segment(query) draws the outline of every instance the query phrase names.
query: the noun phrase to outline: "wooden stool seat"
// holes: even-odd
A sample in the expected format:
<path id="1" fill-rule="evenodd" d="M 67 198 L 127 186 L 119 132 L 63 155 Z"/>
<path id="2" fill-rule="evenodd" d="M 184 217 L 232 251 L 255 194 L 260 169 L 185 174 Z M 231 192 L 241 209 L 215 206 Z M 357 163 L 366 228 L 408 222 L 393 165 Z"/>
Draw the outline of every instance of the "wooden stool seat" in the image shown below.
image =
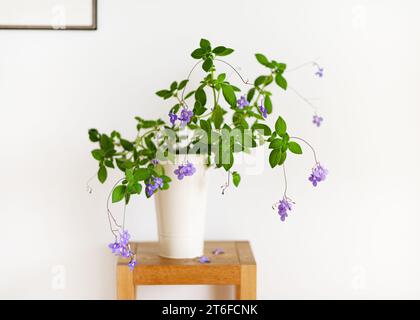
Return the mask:
<path id="1" fill-rule="evenodd" d="M 211 285 L 236 285 L 236 298 L 240 300 L 252 300 L 256 299 L 256 263 L 249 242 L 245 241 L 207 241 L 205 244 L 204 255 L 208 257 L 211 261 L 210 263 L 201 263 L 196 259 L 169 259 L 158 256 L 158 242 L 139 242 L 130 244 L 132 249 L 137 254 L 137 267 L 131 272 L 127 266 L 127 260 L 120 258 L 117 265 L 117 299 L 136 299 L 136 285 L 200 285 L 204 284 Z M 219 255 L 211 254 L 217 248 L 223 249 L 224 253 Z"/>

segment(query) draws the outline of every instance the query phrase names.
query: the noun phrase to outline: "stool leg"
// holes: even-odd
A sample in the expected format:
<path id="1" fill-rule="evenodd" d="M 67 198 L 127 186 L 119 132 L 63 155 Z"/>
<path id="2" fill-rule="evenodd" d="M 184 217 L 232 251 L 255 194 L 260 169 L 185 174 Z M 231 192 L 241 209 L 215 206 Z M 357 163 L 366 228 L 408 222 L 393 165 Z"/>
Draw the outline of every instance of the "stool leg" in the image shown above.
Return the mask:
<path id="1" fill-rule="evenodd" d="M 236 300 L 256 300 L 256 265 L 241 265 L 241 284 L 236 286 Z"/>
<path id="2" fill-rule="evenodd" d="M 117 300 L 136 300 L 136 287 L 134 283 L 133 274 L 126 265 L 117 265 Z"/>

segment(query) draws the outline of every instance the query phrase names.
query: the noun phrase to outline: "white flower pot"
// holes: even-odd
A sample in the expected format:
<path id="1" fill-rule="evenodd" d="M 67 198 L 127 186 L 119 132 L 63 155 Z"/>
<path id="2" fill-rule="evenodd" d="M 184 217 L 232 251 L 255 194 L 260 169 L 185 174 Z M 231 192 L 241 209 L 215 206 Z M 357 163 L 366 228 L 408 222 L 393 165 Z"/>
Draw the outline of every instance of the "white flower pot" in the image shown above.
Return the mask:
<path id="1" fill-rule="evenodd" d="M 162 164 L 165 170 L 165 174 L 169 176 L 172 180 L 169 190 L 160 190 L 155 195 L 155 199 L 159 240 L 159 255 L 163 257 L 177 259 L 186 259 L 198 257 L 203 255 L 205 224 L 207 200 L 207 186 L 206 175 L 207 167 L 205 163 L 205 157 L 198 155 L 188 155 L 188 161 L 194 164 L 196 171 L 192 176 L 186 176 L 180 181 L 174 173 L 174 171 L 185 159 L 184 154 L 177 157 L 175 164 L 168 163 Z"/>

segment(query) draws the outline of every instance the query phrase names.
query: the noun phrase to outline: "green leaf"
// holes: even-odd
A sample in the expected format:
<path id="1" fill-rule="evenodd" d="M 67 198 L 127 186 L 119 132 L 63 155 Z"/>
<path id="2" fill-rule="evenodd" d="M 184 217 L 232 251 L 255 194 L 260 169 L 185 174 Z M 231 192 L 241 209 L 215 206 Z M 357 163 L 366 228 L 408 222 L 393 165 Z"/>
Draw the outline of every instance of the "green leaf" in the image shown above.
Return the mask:
<path id="1" fill-rule="evenodd" d="M 161 91 L 156 91 L 158 92 L 154 93 L 160 97 L 164 98 L 165 97 L 169 94 L 170 94 L 172 93 L 168 90 L 159 90 Z"/>
<path id="2" fill-rule="evenodd" d="M 241 179 L 241 178 L 240 174 L 235 171 L 235 172 L 232 173 L 233 183 L 236 187 L 238 187 L 240 183 Z"/>
<path id="3" fill-rule="evenodd" d="M 139 168 L 134 172 L 134 176 L 133 176 L 135 181 L 143 181 L 150 177 L 151 174 L 149 170 L 144 168 Z"/>
<path id="4" fill-rule="evenodd" d="M 209 72 L 213 65 L 213 62 L 211 58 L 207 58 L 204 62 L 202 66 L 202 69 L 207 72 Z"/>
<path id="5" fill-rule="evenodd" d="M 247 101 L 250 102 L 251 102 L 251 101 L 253 98 L 255 94 L 255 88 L 252 88 L 248 91 L 247 96 Z"/>
<path id="6" fill-rule="evenodd" d="M 222 89 L 223 95 L 226 101 L 227 102 L 228 102 L 230 106 L 234 108 L 236 107 L 237 99 L 235 93 L 233 89 L 230 85 L 226 84 L 222 84 Z"/>
<path id="7" fill-rule="evenodd" d="M 293 153 L 298 154 L 302 154 L 302 150 L 300 145 L 298 143 L 291 141 L 288 144 L 288 149 Z"/>
<path id="8" fill-rule="evenodd" d="M 225 56 L 230 54 L 235 50 L 228 48 L 227 48 L 223 46 L 219 46 L 215 48 L 214 47 L 213 52 L 214 54 L 220 56 Z"/>
<path id="9" fill-rule="evenodd" d="M 113 148 L 113 143 L 112 141 L 107 135 L 103 134 L 100 139 L 100 146 L 102 150 L 107 151 Z"/>
<path id="10" fill-rule="evenodd" d="M 224 167 L 225 171 L 229 171 L 232 167 L 234 162 L 234 156 L 233 152 L 229 152 L 228 150 L 229 156 L 229 162 L 223 164 L 223 169 Z M 221 159 L 225 160 L 227 159 L 223 158 Z"/>
<path id="11" fill-rule="evenodd" d="M 130 167 L 130 169 L 126 169 L 125 173 L 127 181 L 130 182 L 132 182 L 134 179 L 133 171 Z"/>
<path id="12" fill-rule="evenodd" d="M 184 97 L 185 100 L 192 96 L 193 94 L 194 96 L 195 91 L 194 90 L 190 92 Z"/>
<path id="13" fill-rule="evenodd" d="M 96 129 L 90 129 L 88 132 L 90 141 L 94 142 L 98 142 L 100 140 L 100 136 L 98 130 Z"/>
<path id="14" fill-rule="evenodd" d="M 286 152 L 282 152 L 280 159 L 278 164 L 281 165 L 285 162 L 287 155 L 287 153 Z"/>
<path id="15" fill-rule="evenodd" d="M 105 160 L 104 163 L 106 167 L 111 168 L 115 168 L 113 162 L 113 160 L 111 159 L 107 160 Z"/>
<path id="16" fill-rule="evenodd" d="M 282 156 L 282 153 L 280 149 L 275 149 L 271 151 L 269 158 L 269 162 L 271 167 L 274 168 L 279 162 Z"/>
<path id="17" fill-rule="evenodd" d="M 280 139 L 275 139 L 271 141 L 269 147 L 271 149 L 280 149 L 282 147 L 283 143 L 284 142 Z"/>
<path id="18" fill-rule="evenodd" d="M 224 113 L 222 108 L 218 105 L 214 108 L 214 109 L 212 113 L 212 118 L 211 118 L 214 123 L 216 129 L 220 129 L 221 125 L 223 122 L 223 117 Z"/>
<path id="19" fill-rule="evenodd" d="M 264 103 L 264 107 L 267 109 L 267 113 L 270 114 L 272 113 L 272 103 L 271 99 L 269 95 L 265 95 Z"/>
<path id="20" fill-rule="evenodd" d="M 99 161 L 100 161 L 104 158 L 104 154 L 103 150 L 99 149 L 96 149 L 91 152 L 91 153 L 94 159 L 95 159 Z"/>
<path id="21" fill-rule="evenodd" d="M 179 84 L 177 89 L 180 90 L 181 90 L 185 87 L 189 80 L 187 79 L 182 81 L 179 83 Z"/>
<path id="22" fill-rule="evenodd" d="M 207 109 L 201 105 L 200 101 L 196 100 L 195 104 L 194 105 L 193 111 L 194 115 L 199 116 L 203 114 Z"/>
<path id="23" fill-rule="evenodd" d="M 247 129 L 249 126 L 245 118 L 243 113 L 238 111 L 234 113 L 232 118 L 233 124 L 237 127 L 241 127 L 245 129 Z"/>
<path id="24" fill-rule="evenodd" d="M 272 68 L 273 66 L 273 64 L 267 59 L 265 55 L 258 53 L 256 54 L 255 55 L 255 56 L 258 62 L 263 65 L 269 68 Z"/>
<path id="25" fill-rule="evenodd" d="M 285 78 L 283 77 L 281 73 L 277 73 L 276 78 L 275 76 L 275 81 L 279 87 L 280 87 L 285 90 L 287 89 L 287 82 Z"/>
<path id="26" fill-rule="evenodd" d="M 287 130 L 287 126 L 286 123 L 282 117 L 280 116 L 279 116 L 275 124 L 275 127 L 276 133 L 280 136 L 286 135 L 285 134 Z"/>
<path id="27" fill-rule="evenodd" d="M 102 183 L 104 183 L 106 181 L 107 177 L 107 170 L 105 166 L 101 165 L 100 165 L 97 175 L 98 176 L 98 180 Z"/>
<path id="28" fill-rule="evenodd" d="M 142 190 L 142 185 L 139 183 L 134 183 L 132 186 L 132 192 L 138 194 L 140 194 Z"/>
<path id="29" fill-rule="evenodd" d="M 172 180 L 169 176 L 163 175 L 161 177 L 164 182 L 167 183 L 171 182 Z"/>
<path id="30" fill-rule="evenodd" d="M 211 124 L 206 120 L 200 120 L 200 125 L 201 129 L 202 129 L 209 134 L 211 131 Z"/>
<path id="31" fill-rule="evenodd" d="M 215 48 L 211 51 L 215 54 L 218 55 L 221 53 L 223 53 L 226 49 L 227 48 L 223 46 L 219 46 Z"/>
<path id="32" fill-rule="evenodd" d="M 134 145 L 130 142 L 129 141 L 124 139 L 120 139 L 121 146 L 125 149 L 125 150 L 130 151 L 134 150 Z"/>
<path id="33" fill-rule="evenodd" d="M 282 73 L 284 72 L 286 68 L 286 64 L 284 63 L 280 63 L 276 61 L 272 61 L 272 62 L 279 72 Z"/>
<path id="34" fill-rule="evenodd" d="M 256 86 L 259 86 L 265 82 L 266 78 L 266 76 L 259 76 L 259 78 L 258 76 L 254 82 L 255 87 Z"/>
<path id="35" fill-rule="evenodd" d="M 222 73 L 218 75 L 217 80 L 220 84 L 221 83 L 225 80 L 226 76 L 226 74 L 224 73 Z"/>
<path id="36" fill-rule="evenodd" d="M 264 124 L 256 123 L 253 125 L 253 129 L 256 130 L 263 130 L 264 137 L 265 136 L 270 136 L 271 134 L 271 129 L 266 125 Z"/>
<path id="37" fill-rule="evenodd" d="M 199 48 L 195 50 L 191 53 L 192 58 L 196 59 L 200 59 L 204 56 L 205 52 L 202 48 Z"/>
<path id="38" fill-rule="evenodd" d="M 176 81 L 175 81 L 171 83 L 170 88 L 171 91 L 175 91 L 177 89 L 178 85 Z"/>
<path id="39" fill-rule="evenodd" d="M 221 56 L 226 56 L 234 52 L 234 50 L 230 48 L 226 48 L 224 51 L 216 55 Z"/>
<path id="40" fill-rule="evenodd" d="M 120 185 L 115 188 L 114 189 L 112 193 L 112 203 L 115 203 L 120 201 L 124 198 L 127 187 L 124 185 Z"/>
<path id="41" fill-rule="evenodd" d="M 209 40 L 202 38 L 200 41 L 200 47 L 205 50 L 209 50 L 211 49 L 211 45 L 209 41 Z"/>
<path id="42" fill-rule="evenodd" d="M 201 88 L 199 88 L 195 93 L 195 99 L 199 101 L 200 102 L 202 106 L 205 106 L 207 99 L 205 91 Z"/>

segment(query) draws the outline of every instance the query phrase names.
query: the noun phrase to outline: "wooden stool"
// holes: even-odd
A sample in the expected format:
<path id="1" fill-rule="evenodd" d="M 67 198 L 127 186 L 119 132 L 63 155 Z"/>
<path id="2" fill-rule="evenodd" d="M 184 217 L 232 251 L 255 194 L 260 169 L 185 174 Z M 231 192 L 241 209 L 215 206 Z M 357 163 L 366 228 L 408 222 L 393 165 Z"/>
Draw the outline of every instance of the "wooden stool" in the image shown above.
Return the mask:
<path id="1" fill-rule="evenodd" d="M 196 259 L 171 259 L 163 258 L 158 256 L 158 242 L 151 242 L 131 243 L 131 248 L 137 255 L 137 262 L 139 262 L 132 273 L 127 266 L 127 260 L 119 258 L 117 266 L 117 299 L 122 300 L 136 300 L 136 285 L 235 285 L 236 287 L 236 298 L 240 300 L 256 300 L 256 263 L 249 242 L 245 241 L 207 241 L 205 244 L 204 255 L 210 258 L 211 262 L 203 264 Z M 225 253 L 218 255 L 211 254 L 215 248 L 222 248 Z"/>

